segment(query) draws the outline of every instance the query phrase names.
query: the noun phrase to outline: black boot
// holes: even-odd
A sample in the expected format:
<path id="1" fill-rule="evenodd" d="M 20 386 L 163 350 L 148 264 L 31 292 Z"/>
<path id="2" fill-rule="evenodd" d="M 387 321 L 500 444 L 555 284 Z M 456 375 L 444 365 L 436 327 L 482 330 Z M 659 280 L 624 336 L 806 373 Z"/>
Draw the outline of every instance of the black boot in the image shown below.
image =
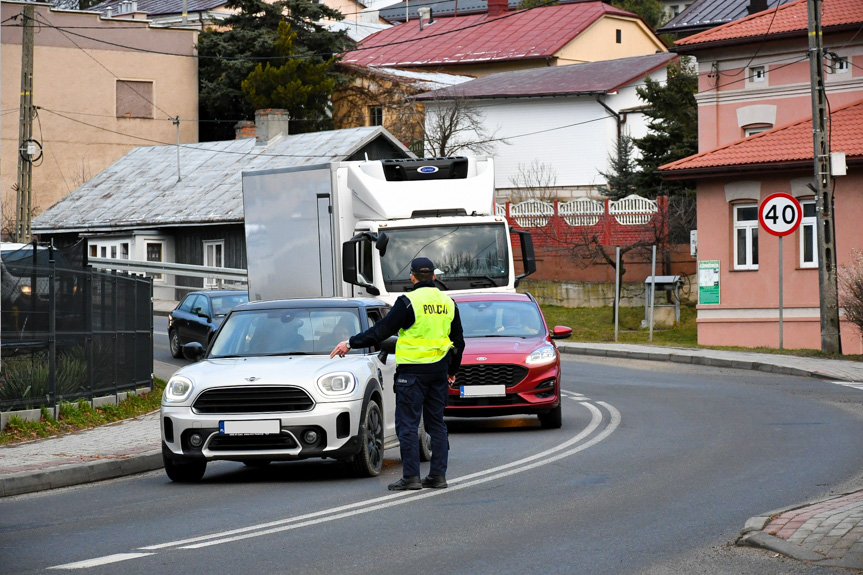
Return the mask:
<path id="1" fill-rule="evenodd" d="M 388 490 L 394 491 L 413 490 L 420 490 L 423 486 L 420 480 L 419 476 L 406 476 L 395 482 L 388 485 Z"/>
<path id="2" fill-rule="evenodd" d="M 445 476 L 435 475 L 429 475 L 422 479 L 421 483 L 422 487 L 427 488 L 434 488 L 439 489 L 448 487 Z"/>

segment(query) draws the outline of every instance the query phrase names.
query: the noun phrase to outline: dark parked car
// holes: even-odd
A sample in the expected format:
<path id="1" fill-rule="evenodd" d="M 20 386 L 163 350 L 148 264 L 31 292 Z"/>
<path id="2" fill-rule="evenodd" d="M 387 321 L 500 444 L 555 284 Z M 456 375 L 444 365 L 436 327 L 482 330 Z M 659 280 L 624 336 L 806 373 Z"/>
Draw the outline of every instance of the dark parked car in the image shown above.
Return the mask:
<path id="1" fill-rule="evenodd" d="M 236 306 L 249 301 L 248 292 L 239 290 L 210 290 L 190 292 L 168 316 L 168 331 L 171 355 L 175 358 L 183 357 L 182 346 L 191 342 L 199 342 L 206 348 L 228 312 Z"/>
<path id="2" fill-rule="evenodd" d="M 560 386 L 560 362 L 559 353 L 553 340 L 569 337 L 572 331 L 570 327 L 559 326 L 549 329 L 539 306 L 533 297 L 527 294 L 491 293 L 487 294 L 461 294 L 451 296 L 458 305 L 466 344 L 460 369 L 449 391 L 448 405 L 445 412 L 446 416 L 492 416 L 518 414 L 536 414 L 543 428 L 559 428 L 562 423 Z"/>

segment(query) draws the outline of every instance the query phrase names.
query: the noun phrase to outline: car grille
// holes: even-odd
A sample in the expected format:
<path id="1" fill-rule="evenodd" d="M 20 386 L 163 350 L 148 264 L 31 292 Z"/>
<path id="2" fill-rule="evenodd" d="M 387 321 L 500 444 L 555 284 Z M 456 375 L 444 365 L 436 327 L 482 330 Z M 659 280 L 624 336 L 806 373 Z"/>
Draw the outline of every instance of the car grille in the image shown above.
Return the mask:
<path id="1" fill-rule="evenodd" d="M 235 414 L 287 412 L 304 411 L 310 410 L 315 403 L 305 390 L 292 386 L 270 387 L 254 387 L 242 386 L 240 387 L 211 389 L 204 392 L 196 399 L 193 408 L 197 413 L 217 414 Z"/>
<path id="2" fill-rule="evenodd" d="M 280 435 L 248 436 L 236 436 L 214 435 L 207 446 L 209 450 L 213 452 L 224 451 L 261 451 L 285 449 L 290 449 L 298 447 L 297 443 L 292 436 L 284 434 Z"/>
<path id="3" fill-rule="evenodd" d="M 522 381 L 528 375 L 528 369 L 523 366 L 511 364 L 488 364 L 466 365 L 462 364 L 459 369 L 454 387 L 458 387 L 464 385 L 484 385 L 503 384 L 508 387 L 512 387 Z"/>

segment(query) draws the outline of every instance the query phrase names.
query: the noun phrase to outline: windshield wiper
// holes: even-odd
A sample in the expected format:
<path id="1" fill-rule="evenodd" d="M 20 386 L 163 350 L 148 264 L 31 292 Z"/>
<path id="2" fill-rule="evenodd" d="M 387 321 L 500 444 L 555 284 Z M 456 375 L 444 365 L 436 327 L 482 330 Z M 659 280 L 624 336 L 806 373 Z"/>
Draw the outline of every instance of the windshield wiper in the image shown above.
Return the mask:
<path id="1" fill-rule="evenodd" d="M 475 280 L 482 280 L 480 281 L 470 281 L 470 287 L 498 287 L 498 282 L 489 276 L 485 275 L 479 275 L 475 276 L 468 276 L 458 279 Z"/>

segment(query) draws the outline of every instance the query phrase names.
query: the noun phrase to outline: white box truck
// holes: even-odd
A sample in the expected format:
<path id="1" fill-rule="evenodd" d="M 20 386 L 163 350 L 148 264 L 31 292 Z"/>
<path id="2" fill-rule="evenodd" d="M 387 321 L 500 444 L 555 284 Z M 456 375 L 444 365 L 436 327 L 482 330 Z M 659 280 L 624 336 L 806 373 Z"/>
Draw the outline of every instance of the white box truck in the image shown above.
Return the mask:
<path id="1" fill-rule="evenodd" d="M 412 287 L 409 275 L 410 261 L 423 255 L 434 261 L 439 288 L 455 291 L 513 291 L 519 280 L 535 271 L 535 257 L 530 233 L 511 230 L 505 217 L 495 214 L 493 160 L 489 158 L 442 158 L 345 161 L 305 167 L 242 172 L 249 294 L 252 301 L 306 297 L 351 296 L 376 296 L 390 303 Z M 520 236 L 523 273 L 515 274 L 511 232 Z"/>

